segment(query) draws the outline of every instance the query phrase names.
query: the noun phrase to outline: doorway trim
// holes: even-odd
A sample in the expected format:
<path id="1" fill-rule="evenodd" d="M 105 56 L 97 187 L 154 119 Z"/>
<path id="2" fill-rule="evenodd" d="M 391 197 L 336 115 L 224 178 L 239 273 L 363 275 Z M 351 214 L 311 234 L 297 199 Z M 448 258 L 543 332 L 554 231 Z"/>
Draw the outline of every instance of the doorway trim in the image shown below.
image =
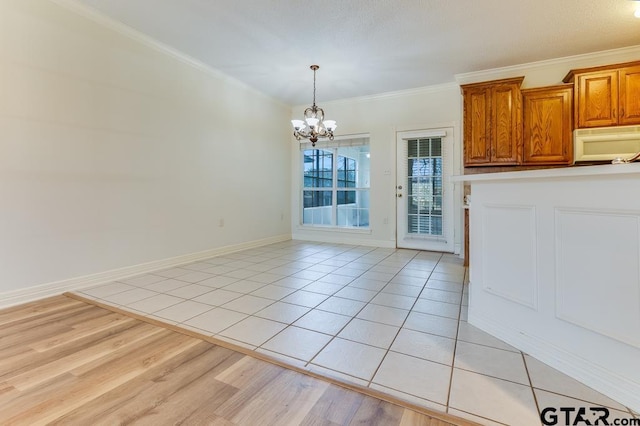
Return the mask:
<path id="1" fill-rule="evenodd" d="M 425 126 L 421 129 L 396 129 L 395 153 L 396 157 L 396 173 L 394 189 L 395 194 L 396 236 L 396 247 L 401 248 L 442 251 L 459 254 L 461 245 L 456 237 L 459 233 L 461 215 L 456 214 L 461 205 L 457 200 L 459 188 L 451 182 L 451 177 L 456 174 L 460 174 L 460 154 L 459 143 L 457 142 L 458 126 L 456 122 L 449 122 Z M 407 213 L 407 207 L 399 205 L 401 201 L 406 203 L 406 176 L 400 176 L 407 173 L 407 141 L 413 139 L 424 139 L 443 136 L 442 155 L 443 159 L 442 182 L 443 193 L 442 205 L 444 229 L 442 238 L 418 237 L 407 238 L 403 228 L 408 226 Z M 403 194 L 405 198 L 401 200 Z"/>

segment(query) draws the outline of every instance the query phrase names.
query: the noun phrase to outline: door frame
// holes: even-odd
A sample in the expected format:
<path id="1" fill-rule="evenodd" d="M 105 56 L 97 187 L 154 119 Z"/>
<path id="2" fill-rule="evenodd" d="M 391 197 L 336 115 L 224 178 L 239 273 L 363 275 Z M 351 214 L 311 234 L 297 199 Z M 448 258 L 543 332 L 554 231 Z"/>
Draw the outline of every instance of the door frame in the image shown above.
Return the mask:
<path id="1" fill-rule="evenodd" d="M 457 123 L 448 122 L 426 126 L 422 129 L 396 130 L 395 153 L 395 180 L 394 191 L 396 224 L 395 231 L 395 242 L 397 248 L 401 248 L 450 252 L 459 255 L 461 245 L 456 236 L 460 235 L 460 227 L 461 215 L 457 213 L 462 204 L 458 201 L 460 189 L 451 182 L 451 177 L 460 173 L 461 154 L 457 138 L 459 133 Z M 398 185 L 405 186 L 404 178 L 399 176 L 402 168 L 400 161 L 406 161 L 401 155 L 401 145 L 406 143 L 407 139 L 425 138 L 437 136 L 443 131 L 447 133 L 444 139 L 447 143 L 443 145 L 443 153 L 447 152 L 447 164 L 443 166 L 443 218 L 447 218 L 446 222 L 447 226 L 444 235 L 447 244 L 434 243 L 434 239 L 424 238 L 417 238 L 408 244 L 402 237 L 403 233 L 399 231 L 401 226 L 406 226 L 406 218 L 401 218 L 399 211 Z"/>

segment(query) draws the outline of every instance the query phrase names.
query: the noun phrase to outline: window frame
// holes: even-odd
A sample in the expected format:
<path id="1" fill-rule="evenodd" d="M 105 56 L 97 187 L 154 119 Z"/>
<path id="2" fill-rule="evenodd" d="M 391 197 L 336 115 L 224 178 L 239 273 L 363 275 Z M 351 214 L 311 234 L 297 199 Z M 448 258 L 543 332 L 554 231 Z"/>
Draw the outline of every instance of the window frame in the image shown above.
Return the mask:
<path id="1" fill-rule="evenodd" d="M 359 186 L 363 184 L 358 178 L 358 173 L 360 165 L 358 159 L 345 155 L 339 154 L 340 148 L 362 146 L 367 146 L 367 155 L 370 155 L 369 135 L 356 137 L 367 141 L 353 144 L 337 141 L 319 144 L 314 147 L 307 143 L 300 144 L 300 163 L 301 167 L 300 180 L 300 196 L 299 209 L 300 215 L 299 226 L 306 229 L 332 229 L 349 232 L 370 232 L 370 219 L 366 226 L 356 226 L 338 225 L 338 209 L 339 205 L 352 204 L 357 203 L 357 192 L 367 192 L 370 196 L 370 186 Z M 332 186 L 320 187 L 305 187 L 307 178 L 305 174 L 305 152 L 310 150 L 329 151 L 332 156 Z M 305 207 L 305 191 L 331 191 L 331 205 L 325 207 L 331 207 L 330 224 L 304 223 L 305 209 L 313 206 Z M 352 192 L 355 198 L 351 203 L 349 199 L 344 202 L 338 204 L 338 192 Z M 340 159 L 344 162 L 345 170 L 338 170 Z M 340 172 L 344 172 L 345 179 L 338 179 Z M 353 180 L 348 179 L 349 172 L 353 172 Z M 349 161 L 353 161 L 353 169 L 349 168 Z M 369 165 L 369 177 L 366 181 L 368 185 L 371 170 Z M 370 217 L 370 205 L 367 213 Z M 350 137 L 349 140 L 357 138 Z M 354 185 L 349 186 L 350 182 Z"/>

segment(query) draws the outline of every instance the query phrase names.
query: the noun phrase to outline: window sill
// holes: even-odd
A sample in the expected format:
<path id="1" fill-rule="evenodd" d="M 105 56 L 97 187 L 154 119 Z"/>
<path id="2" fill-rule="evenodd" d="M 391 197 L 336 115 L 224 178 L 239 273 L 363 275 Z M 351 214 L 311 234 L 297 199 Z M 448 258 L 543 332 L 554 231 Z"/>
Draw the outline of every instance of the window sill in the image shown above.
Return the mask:
<path id="1" fill-rule="evenodd" d="M 298 225 L 296 229 L 300 231 L 326 232 L 339 233 L 362 234 L 371 234 L 371 228 L 351 228 L 331 226 L 318 226 L 302 225 Z"/>

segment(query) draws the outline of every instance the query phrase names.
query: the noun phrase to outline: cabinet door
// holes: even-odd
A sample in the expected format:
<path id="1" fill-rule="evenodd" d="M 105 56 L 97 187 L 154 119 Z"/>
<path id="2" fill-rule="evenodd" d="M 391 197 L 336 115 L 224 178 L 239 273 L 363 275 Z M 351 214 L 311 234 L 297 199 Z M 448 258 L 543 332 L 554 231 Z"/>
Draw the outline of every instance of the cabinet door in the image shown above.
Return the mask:
<path id="1" fill-rule="evenodd" d="M 640 124 L 640 66 L 634 66 L 620 69 L 619 74 L 619 115 L 618 124 L 623 125 Z"/>
<path id="2" fill-rule="evenodd" d="M 491 129 L 492 146 L 491 147 L 491 162 L 503 164 L 518 164 L 518 149 L 521 133 L 520 127 L 521 101 L 519 86 L 514 84 L 500 84 L 492 88 L 492 106 Z"/>
<path id="3" fill-rule="evenodd" d="M 573 160 L 572 125 L 573 103 L 573 85 L 540 89 L 523 90 L 524 126 L 523 156 L 524 164 L 571 164 Z"/>
<path id="4" fill-rule="evenodd" d="M 617 115 L 618 97 L 618 70 L 608 70 L 596 72 L 588 73 L 577 75 L 577 81 L 578 93 L 576 98 L 577 108 L 577 127 L 583 128 L 588 127 L 597 127 L 617 125 L 618 121 Z"/>
<path id="5" fill-rule="evenodd" d="M 464 159 L 465 165 L 484 164 L 490 162 L 490 135 L 489 131 L 490 109 L 490 89 L 486 88 L 476 88 L 464 90 Z"/>

